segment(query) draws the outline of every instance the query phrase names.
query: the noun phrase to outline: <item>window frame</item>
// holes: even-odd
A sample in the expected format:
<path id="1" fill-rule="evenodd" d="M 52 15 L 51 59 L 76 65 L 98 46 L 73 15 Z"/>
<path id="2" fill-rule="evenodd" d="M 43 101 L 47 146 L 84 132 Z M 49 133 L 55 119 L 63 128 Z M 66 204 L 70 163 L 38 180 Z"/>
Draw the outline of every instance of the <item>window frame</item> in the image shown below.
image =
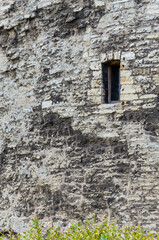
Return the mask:
<path id="1" fill-rule="evenodd" d="M 120 89 L 121 88 L 120 81 L 120 60 L 113 60 L 109 61 L 102 63 L 102 93 L 105 93 L 103 94 L 102 95 L 103 99 L 103 103 L 107 103 L 108 104 L 112 103 L 116 103 L 120 102 L 120 94 L 121 96 Z M 111 100 L 112 98 L 112 66 L 117 66 L 119 67 L 118 78 L 118 89 L 116 89 L 118 92 L 118 100 Z M 107 72 L 107 76 L 105 76 L 106 73 L 104 72 Z M 107 86 L 106 87 L 106 83 L 107 81 Z M 105 80 L 106 78 L 107 80 L 106 82 Z"/>

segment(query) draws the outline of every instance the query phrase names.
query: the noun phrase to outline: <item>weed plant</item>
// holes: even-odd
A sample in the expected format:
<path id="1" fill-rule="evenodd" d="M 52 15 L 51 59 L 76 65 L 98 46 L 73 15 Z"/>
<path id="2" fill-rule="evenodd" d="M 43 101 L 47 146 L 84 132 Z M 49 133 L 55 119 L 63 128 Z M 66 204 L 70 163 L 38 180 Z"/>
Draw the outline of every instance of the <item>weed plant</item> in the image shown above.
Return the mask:
<path id="1" fill-rule="evenodd" d="M 83 223 L 79 221 L 73 222 L 69 228 L 68 227 L 65 233 L 62 231 L 60 227 L 56 227 L 54 226 L 50 228 L 48 232 L 44 236 L 42 228 L 37 218 L 35 218 L 30 228 L 30 230 L 20 235 L 14 236 L 13 236 L 11 232 L 10 235 L 7 239 L 6 237 L 1 235 L 0 240 L 8 239 L 9 240 L 159 240 L 159 233 L 151 233 L 150 231 L 146 231 L 142 226 L 135 226 L 132 222 L 132 226 L 122 228 L 118 228 L 115 222 L 111 221 L 110 224 L 107 218 L 104 218 L 102 222 L 98 222 L 94 219 L 88 220 Z"/>

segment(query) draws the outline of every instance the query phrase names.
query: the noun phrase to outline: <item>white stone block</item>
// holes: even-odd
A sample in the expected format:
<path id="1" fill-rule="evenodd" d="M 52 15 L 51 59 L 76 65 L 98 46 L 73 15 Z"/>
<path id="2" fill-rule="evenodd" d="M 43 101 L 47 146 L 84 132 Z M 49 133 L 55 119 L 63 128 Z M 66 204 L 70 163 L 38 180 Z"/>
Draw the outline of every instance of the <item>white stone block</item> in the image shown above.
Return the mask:
<path id="1" fill-rule="evenodd" d="M 44 0 L 46 1 L 40 1 L 38 4 L 38 9 L 44 8 L 50 6 L 51 5 L 51 1 Z"/>
<path id="2" fill-rule="evenodd" d="M 95 0 L 95 5 L 96 7 L 100 7 L 105 6 L 105 3 L 101 0 Z"/>
<path id="3" fill-rule="evenodd" d="M 88 96 L 97 96 L 101 95 L 101 91 L 100 86 L 99 88 L 95 88 L 88 91 Z"/>
<path id="4" fill-rule="evenodd" d="M 114 60 L 120 60 L 120 55 L 121 55 L 120 51 L 115 51 L 114 54 Z"/>
<path id="5" fill-rule="evenodd" d="M 107 57 L 106 53 L 102 53 L 100 57 L 100 61 L 103 63 L 107 61 Z"/>
<path id="6" fill-rule="evenodd" d="M 48 108 L 52 106 L 52 101 L 50 100 L 51 101 L 46 101 L 42 102 L 42 108 L 45 109 L 43 108 Z"/>
<path id="7" fill-rule="evenodd" d="M 99 62 L 92 62 L 90 65 L 90 69 L 93 70 L 99 70 L 100 69 Z"/>
<path id="8" fill-rule="evenodd" d="M 157 95 L 153 94 L 144 94 L 146 95 L 142 95 L 141 98 L 142 99 L 152 99 L 157 97 Z"/>
<path id="9" fill-rule="evenodd" d="M 138 95 L 136 94 L 123 94 L 121 93 L 120 99 L 123 101 L 131 101 L 137 99 L 138 99 Z"/>
<path id="10" fill-rule="evenodd" d="M 135 58 L 135 53 L 133 52 L 123 52 L 121 58 L 123 60 L 134 60 Z"/>

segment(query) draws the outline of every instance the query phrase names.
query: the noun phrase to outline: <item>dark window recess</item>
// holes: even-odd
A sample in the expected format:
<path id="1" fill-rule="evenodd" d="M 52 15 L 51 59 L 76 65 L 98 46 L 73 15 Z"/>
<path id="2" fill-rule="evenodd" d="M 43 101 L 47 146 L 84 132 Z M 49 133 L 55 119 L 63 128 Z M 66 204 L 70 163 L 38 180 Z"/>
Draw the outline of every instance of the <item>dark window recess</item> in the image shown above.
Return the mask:
<path id="1" fill-rule="evenodd" d="M 115 102 L 120 100 L 120 61 L 108 61 L 110 62 L 103 63 L 102 66 L 103 84 L 103 101 L 104 103 L 108 103 Z"/>

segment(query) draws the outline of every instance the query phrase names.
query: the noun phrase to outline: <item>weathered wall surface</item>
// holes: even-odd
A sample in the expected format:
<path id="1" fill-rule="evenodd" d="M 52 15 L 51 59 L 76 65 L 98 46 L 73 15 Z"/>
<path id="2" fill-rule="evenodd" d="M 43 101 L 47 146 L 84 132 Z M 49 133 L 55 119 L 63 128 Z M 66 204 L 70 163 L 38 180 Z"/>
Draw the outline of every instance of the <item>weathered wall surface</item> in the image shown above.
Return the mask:
<path id="1" fill-rule="evenodd" d="M 93 213 L 99 216 L 107 215 L 111 218 L 115 218 L 124 223 L 134 218 L 146 225 L 159 229 L 159 131 L 158 108 L 159 72 L 159 4 L 158 0 L 124 0 L 120 1 L 112 0 L 23 0 L 0 0 L 0 165 L 0 231 L 6 231 L 11 230 L 17 232 L 23 231 L 28 225 L 29 221 L 35 214 L 47 223 L 55 222 L 60 219 L 67 223 L 67 219 L 84 218 Z M 114 104 L 102 104 L 102 84 L 101 62 L 114 59 L 121 60 L 121 102 Z"/>

